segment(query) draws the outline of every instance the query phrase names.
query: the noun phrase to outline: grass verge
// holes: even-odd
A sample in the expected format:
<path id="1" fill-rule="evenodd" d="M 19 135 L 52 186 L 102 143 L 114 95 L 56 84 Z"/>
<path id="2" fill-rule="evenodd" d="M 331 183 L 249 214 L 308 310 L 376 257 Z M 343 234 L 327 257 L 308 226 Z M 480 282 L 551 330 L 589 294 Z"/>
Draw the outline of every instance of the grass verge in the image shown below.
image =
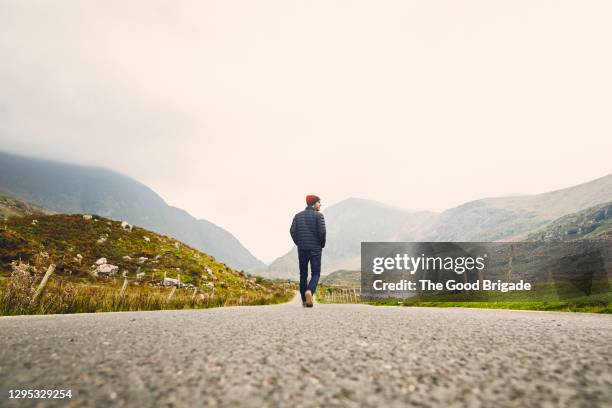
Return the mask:
<path id="1" fill-rule="evenodd" d="M 226 293 L 203 292 L 197 289 L 179 289 L 168 287 L 156 287 L 140 282 L 124 285 L 124 280 L 110 281 L 104 284 L 83 283 L 51 278 L 37 299 L 34 295 L 40 282 L 41 274 L 34 272 L 34 268 L 27 264 L 16 264 L 11 277 L 0 279 L 0 315 L 49 314 L 107 312 L 207 308 L 225 306 L 258 305 L 282 303 L 290 300 L 294 294 L 294 287 L 287 284 L 265 283 L 267 290 L 255 292 L 246 290 L 242 293 Z"/>
<path id="2" fill-rule="evenodd" d="M 549 287 L 544 289 L 551 300 L 534 301 L 521 294 L 508 294 L 505 300 L 486 301 L 488 300 L 475 301 L 465 300 L 466 301 L 444 299 L 444 295 L 428 297 L 432 300 L 425 300 L 417 296 L 408 299 L 388 298 L 373 300 L 365 300 L 358 297 L 356 302 L 351 289 L 321 286 L 317 291 L 317 301 L 324 303 L 356 303 L 380 306 L 431 307 L 456 307 L 473 308 L 548 311 L 576 312 L 597 313 L 608 314 L 612 313 L 612 293 L 608 292 L 595 294 L 590 296 L 577 296 L 564 300 L 554 299 Z M 473 294 L 466 294 L 465 299 L 474 298 Z M 457 294 L 452 297 L 457 298 Z"/>

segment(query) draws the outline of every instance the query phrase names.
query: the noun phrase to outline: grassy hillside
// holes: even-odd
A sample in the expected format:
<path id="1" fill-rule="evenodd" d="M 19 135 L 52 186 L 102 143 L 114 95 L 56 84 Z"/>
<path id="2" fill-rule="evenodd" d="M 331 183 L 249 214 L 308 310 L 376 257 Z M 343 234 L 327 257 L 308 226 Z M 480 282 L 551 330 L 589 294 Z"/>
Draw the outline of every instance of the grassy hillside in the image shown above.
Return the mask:
<path id="1" fill-rule="evenodd" d="M 103 288 L 123 283 L 126 276 L 130 288 L 161 290 L 157 288 L 164 277 L 180 279 L 181 283 L 194 285 L 188 289 L 180 288 L 177 292 L 189 291 L 189 297 L 194 298 L 196 294 L 208 299 L 224 299 L 224 304 L 268 303 L 286 299 L 290 294 L 290 287 L 283 284 L 249 276 L 243 272 L 235 270 L 211 256 L 199 251 L 171 238 L 135 226 L 131 231 L 122 227 L 121 223 L 97 216 L 87 220 L 83 215 L 42 215 L 38 214 L 4 220 L 0 226 L 0 269 L 4 278 L 3 287 L 8 287 L 11 272 L 15 273 L 17 260 L 29 263 L 33 275 L 40 274 L 47 265 L 39 265 L 41 254 L 48 260 L 44 264 L 54 263 L 57 267 L 53 280 L 56 285 L 77 285 Z M 117 273 L 110 277 L 94 276 L 93 272 L 97 267 L 96 262 L 101 258 L 106 258 L 106 263 L 118 267 Z M 152 304 L 141 307 L 146 309 L 158 307 Z M 163 296 L 168 296 L 169 288 L 164 288 Z M 207 302 L 206 306 L 219 304 Z M 136 304 L 131 309 L 141 309 Z"/>

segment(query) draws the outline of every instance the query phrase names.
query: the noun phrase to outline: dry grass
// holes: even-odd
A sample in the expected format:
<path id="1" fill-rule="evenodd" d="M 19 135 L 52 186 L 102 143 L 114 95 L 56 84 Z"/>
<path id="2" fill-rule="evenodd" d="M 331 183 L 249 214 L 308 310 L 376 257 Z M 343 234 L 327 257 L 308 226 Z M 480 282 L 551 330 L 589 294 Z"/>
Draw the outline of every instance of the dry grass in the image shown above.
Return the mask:
<path id="1" fill-rule="evenodd" d="M 39 266 L 21 262 L 12 262 L 12 274 L 0 285 L 0 315 L 44 314 L 152 310 L 196 308 L 206 308 L 224 306 L 255 305 L 281 303 L 289 300 L 293 294 L 293 289 L 287 286 L 275 291 L 256 294 L 245 291 L 244 295 L 232 297 L 220 296 L 198 290 L 178 289 L 174 291 L 170 288 L 148 286 L 140 282 L 128 282 L 128 286 L 122 292 L 123 280 L 100 285 L 72 282 L 51 278 L 40 296 L 34 300 L 34 294 L 46 268 L 40 265 L 45 262 L 44 258 L 36 260 Z"/>

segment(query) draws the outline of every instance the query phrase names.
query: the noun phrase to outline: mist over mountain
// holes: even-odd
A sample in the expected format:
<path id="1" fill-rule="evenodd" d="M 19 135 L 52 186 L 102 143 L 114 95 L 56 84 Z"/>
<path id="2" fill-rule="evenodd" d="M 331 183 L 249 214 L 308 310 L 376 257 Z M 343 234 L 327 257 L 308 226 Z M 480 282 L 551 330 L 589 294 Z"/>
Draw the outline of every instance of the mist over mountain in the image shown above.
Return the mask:
<path id="1" fill-rule="evenodd" d="M 352 198 L 333 205 L 324 211 L 328 228 L 327 246 L 323 252 L 322 275 L 341 269 L 360 270 L 360 242 L 365 241 L 491 241 L 524 239 L 528 234 L 545 227 L 561 217 L 612 201 L 612 174 L 583 184 L 542 194 L 480 199 L 463 204 L 440 213 L 408 211 L 372 201 Z M 298 279 L 297 249 L 293 248 L 290 252 L 277 259 L 265 270 L 258 272 L 265 276 Z"/>
<path id="2" fill-rule="evenodd" d="M 131 178 L 103 168 L 76 165 L 26 157 L 0 152 L 0 189 L 7 194 L 27 201 L 38 206 L 60 213 L 91 213 L 118 220 L 125 220 L 156 232 L 171 236 L 215 257 L 236 269 L 252 270 L 263 267 L 263 263 L 249 252 L 232 234 L 220 227 L 204 219 L 196 219 L 184 210 L 170 206 L 155 192 L 143 184 Z"/>

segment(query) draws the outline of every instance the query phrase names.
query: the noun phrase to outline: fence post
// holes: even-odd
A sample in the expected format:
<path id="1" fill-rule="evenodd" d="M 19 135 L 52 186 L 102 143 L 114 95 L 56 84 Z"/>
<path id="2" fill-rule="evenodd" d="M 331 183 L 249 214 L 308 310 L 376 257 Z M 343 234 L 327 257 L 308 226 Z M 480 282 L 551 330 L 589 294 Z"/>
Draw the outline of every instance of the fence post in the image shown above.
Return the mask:
<path id="1" fill-rule="evenodd" d="M 46 285 L 49 278 L 54 271 L 56 266 L 52 263 L 48 268 L 36 291 L 32 299 L 32 303 L 33 302 L 40 296 L 44 289 Z"/>
<path id="2" fill-rule="evenodd" d="M 119 296 L 122 297 L 124 296 L 128 286 L 128 281 L 127 276 L 124 280 Z"/>
<path id="3" fill-rule="evenodd" d="M 176 290 L 176 286 L 173 286 L 169 295 L 167 299 L 167 301 L 171 301 L 170 300 L 174 294 Z"/>

